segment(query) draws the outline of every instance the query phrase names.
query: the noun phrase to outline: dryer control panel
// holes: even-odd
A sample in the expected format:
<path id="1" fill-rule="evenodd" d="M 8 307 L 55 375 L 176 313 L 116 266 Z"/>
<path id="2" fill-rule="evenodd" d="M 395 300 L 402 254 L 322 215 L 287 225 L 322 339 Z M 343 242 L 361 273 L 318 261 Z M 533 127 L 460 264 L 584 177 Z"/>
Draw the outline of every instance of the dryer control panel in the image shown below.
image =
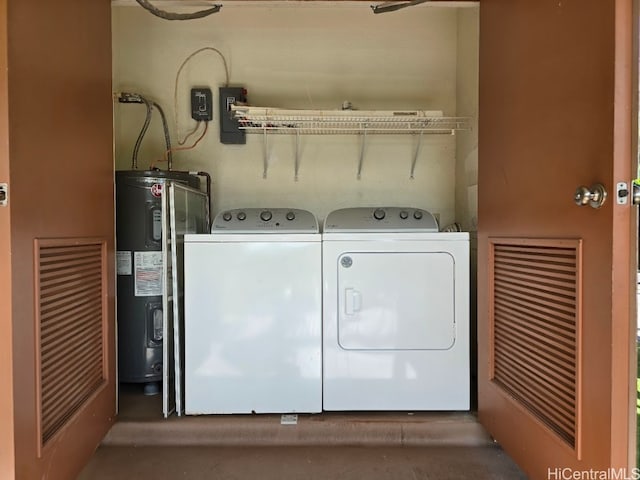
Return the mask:
<path id="1" fill-rule="evenodd" d="M 429 212 L 423 209 L 408 207 L 356 207 L 337 210 L 330 213 L 325 219 L 324 232 L 381 232 L 385 231 L 392 232 L 438 232 L 439 228 L 435 217 Z"/>
<path id="2" fill-rule="evenodd" d="M 317 220 L 314 214 L 306 210 L 287 208 L 242 208 L 222 211 L 217 215 L 212 226 L 212 233 L 318 233 L 319 229 Z"/>

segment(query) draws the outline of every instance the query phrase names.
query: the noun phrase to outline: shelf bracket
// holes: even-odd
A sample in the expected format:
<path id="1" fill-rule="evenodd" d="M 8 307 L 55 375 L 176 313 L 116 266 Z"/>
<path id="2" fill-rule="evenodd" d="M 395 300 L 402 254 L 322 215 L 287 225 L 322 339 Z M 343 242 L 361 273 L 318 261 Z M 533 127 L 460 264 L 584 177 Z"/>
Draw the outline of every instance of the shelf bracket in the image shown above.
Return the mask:
<path id="1" fill-rule="evenodd" d="M 266 126 L 263 126 L 263 139 L 263 148 L 264 152 L 263 161 L 263 179 L 267 179 L 268 165 L 268 139 Z"/>
<path id="2" fill-rule="evenodd" d="M 363 130 L 361 146 L 359 161 L 357 175 L 357 179 L 360 180 L 362 171 L 365 153 L 367 137 L 367 133 L 366 126 L 363 126 Z"/>
<path id="3" fill-rule="evenodd" d="M 412 180 L 415 178 L 414 174 L 417 161 L 421 150 L 423 136 L 423 132 L 421 129 L 419 136 L 413 159 L 411 166 L 410 177 Z"/>
<path id="4" fill-rule="evenodd" d="M 299 129 L 296 129 L 295 144 L 295 154 L 294 177 L 294 181 L 298 182 L 299 174 L 300 155 L 299 140 L 300 134 Z"/>

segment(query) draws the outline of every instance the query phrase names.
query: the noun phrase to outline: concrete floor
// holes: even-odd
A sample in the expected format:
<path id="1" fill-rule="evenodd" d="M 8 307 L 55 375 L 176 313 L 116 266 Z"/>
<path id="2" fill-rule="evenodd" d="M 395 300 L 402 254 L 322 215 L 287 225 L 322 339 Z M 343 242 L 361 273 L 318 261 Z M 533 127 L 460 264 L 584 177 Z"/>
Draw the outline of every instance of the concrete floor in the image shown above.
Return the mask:
<path id="1" fill-rule="evenodd" d="M 215 447 L 101 447 L 80 476 L 79 480 L 143 479 L 164 480 L 189 479 L 243 480 L 248 479 L 271 480 L 286 480 L 293 479 L 316 480 L 324 479 L 358 480 L 408 479 L 415 480 L 512 480 L 527 479 L 524 475 L 498 446 L 494 446 L 480 447 Z"/>
<path id="2" fill-rule="evenodd" d="M 488 480 L 519 480 L 527 478 L 500 447 L 493 442 L 470 412 L 434 412 L 326 413 L 314 415 L 299 415 L 297 425 L 281 425 L 280 415 L 233 415 L 161 418 L 161 397 L 143 397 L 135 387 L 124 386 L 120 394 L 120 413 L 117 422 L 78 479 L 83 480 L 122 479 L 159 480 L 190 479 L 242 480 L 246 479 L 275 480 L 304 479 L 376 480 L 389 479 L 433 480 L 461 479 Z"/>

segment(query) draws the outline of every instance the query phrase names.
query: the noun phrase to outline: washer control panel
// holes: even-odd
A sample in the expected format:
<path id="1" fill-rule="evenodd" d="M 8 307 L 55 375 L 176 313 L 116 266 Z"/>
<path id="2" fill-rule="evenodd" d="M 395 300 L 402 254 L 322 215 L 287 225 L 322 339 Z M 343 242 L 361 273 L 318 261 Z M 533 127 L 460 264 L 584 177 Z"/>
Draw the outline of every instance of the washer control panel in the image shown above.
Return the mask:
<path id="1" fill-rule="evenodd" d="M 212 226 L 212 233 L 318 233 L 319 229 L 317 220 L 313 213 L 305 210 L 289 208 L 244 208 L 222 211 L 216 217 Z"/>
<path id="2" fill-rule="evenodd" d="M 379 232 L 383 231 L 398 232 L 439 232 L 438 222 L 431 213 L 423 209 L 408 207 L 356 207 L 337 210 L 330 213 L 325 219 L 324 232 Z"/>

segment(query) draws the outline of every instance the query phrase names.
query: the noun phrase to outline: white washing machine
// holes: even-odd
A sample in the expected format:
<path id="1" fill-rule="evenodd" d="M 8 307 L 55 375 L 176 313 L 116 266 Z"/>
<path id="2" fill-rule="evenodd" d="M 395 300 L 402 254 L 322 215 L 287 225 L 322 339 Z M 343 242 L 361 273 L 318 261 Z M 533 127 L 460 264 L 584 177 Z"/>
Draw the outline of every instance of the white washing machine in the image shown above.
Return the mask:
<path id="1" fill-rule="evenodd" d="M 326 217 L 323 238 L 323 409 L 331 411 L 375 410 L 468 410 L 470 405 L 469 310 L 469 233 L 440 233 L 435 218 L 428 212 L 417 208 L 388 208 L 353 208 L 334 211 Z"/>
<path id="2" fill-rule="evenodd" d="M 215 218 L 211 235 L 185 235 L 185 414 L 200 414 L 316 412 L 322 411 L 321 310 L 321 238 L 316 217 L 309 212 L 297 209 L 250 209 L 224 211 Z"/>

